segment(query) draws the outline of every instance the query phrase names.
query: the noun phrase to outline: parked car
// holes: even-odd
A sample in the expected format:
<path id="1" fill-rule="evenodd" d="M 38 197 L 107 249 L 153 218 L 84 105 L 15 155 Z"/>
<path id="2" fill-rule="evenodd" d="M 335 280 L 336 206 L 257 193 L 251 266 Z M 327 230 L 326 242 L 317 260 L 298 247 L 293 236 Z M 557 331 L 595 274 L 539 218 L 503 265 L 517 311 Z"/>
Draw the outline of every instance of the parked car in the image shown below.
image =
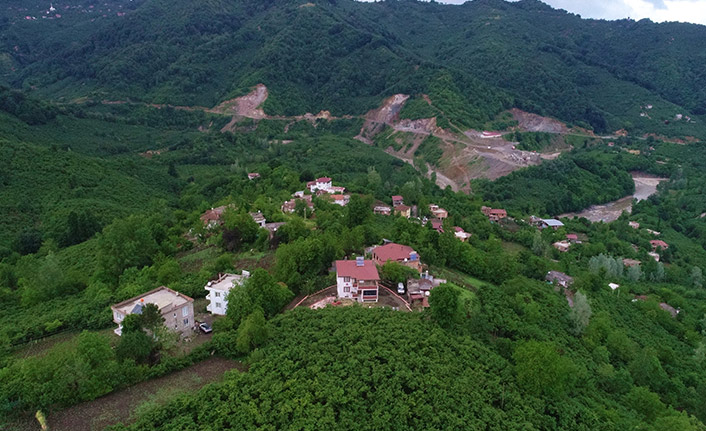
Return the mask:
<path id="1" fill-rule="evenodd" d="M 201 331 L 205 333 L 210 333 L 212 332 L 212 328 L 208 323 L 204 322 L 198 325 Z"/>

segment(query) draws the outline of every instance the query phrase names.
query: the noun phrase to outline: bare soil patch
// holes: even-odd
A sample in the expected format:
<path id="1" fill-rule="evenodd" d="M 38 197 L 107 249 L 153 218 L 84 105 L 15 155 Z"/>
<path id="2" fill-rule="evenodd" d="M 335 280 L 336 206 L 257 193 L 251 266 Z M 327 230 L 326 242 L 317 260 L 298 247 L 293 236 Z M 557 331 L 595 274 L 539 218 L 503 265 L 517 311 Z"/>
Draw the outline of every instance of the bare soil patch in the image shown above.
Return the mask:
<path id="1" fill-rule="evenodd" d="M 564 123 L 554 119 L 526 112 L 516 108 L 513 108 L 510 112 L 512 113 L 513 117 L 519 124 L 520 129 L 524 131 L 535 132 L 562 133 L 567 133 L 569 130 Z"/>

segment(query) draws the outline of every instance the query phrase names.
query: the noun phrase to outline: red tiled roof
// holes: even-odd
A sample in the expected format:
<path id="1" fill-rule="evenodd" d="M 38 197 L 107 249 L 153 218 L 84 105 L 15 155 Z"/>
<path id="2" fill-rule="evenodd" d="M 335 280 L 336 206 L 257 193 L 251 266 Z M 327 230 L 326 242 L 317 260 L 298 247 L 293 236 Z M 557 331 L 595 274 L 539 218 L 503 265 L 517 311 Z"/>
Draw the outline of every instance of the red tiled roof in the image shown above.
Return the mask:
<path id="1" fill-rule="evenodd" d="M 506 217 L 507 215 L 507 213 L 505 209 L 491 209 L 488 214 L 495 215 Z"/>
<path id="2" fill-rule="evenodd" d="M 323 183 L 327 183 L 332 181 L 332 179 L 328 177 L 321 177 L 316 180 L 316 182 Z"/>
<path id="3" fill-rule="evenodd" d="M 400 212 L 406 211 L 410 209 L 411 209 L 411 207 L 404 205 L 399 205 L 394 207 L 395 211 L 402 211 Z"/>
<path id="4" fill-rule="evenodd" d="M 665 241 L 661 240 L 651 240 L 650 242 L 653 247 L 660 247 L 664 249 L 668 248 L 669 246 Z"/>
<path id="5" fill-rule="evenodd" d="M 203 222 L 216 221 L 220 220 L 221 217 L 227 206 L 221 206 L 208 210 L 201 215 L 200 218 Z"/>
<path id="6" fill-rule="evenodd" d="M 403 197 L 398 195 L 395 195 L 391 197 L 393 201 L 396 200 L 403 200 Z"/>
<path id="7" fill-rule="evenodd" d="M 455 232 L 464 232 L 463 228 L 457 226 L 455 227 L 454 228 Z"/>
<path id="8" fill-rule="evenodd" d="M 431 223 L 433 228 L 441 233 L 443 233 L 444 232 L 443 227 L 443 223 L 441 220 L 435 219 L 430 220 Z"/>
<path id="9" fill-rule="evenodd" d="M 577 240 L 578 238 L 577 234 L 567 234 L 566 237 L 567 239 L 572 240 Z"/>
<path id="10" fill-rule="evenodd" d="M 414 249 L 408 246 L 394 243 L 390 243 L 385 245 L 377 247 L 373 249 L 373 253 L 377 258 L 380 262 L 395 261 L 403 261 L 410 258 L 410 253 L 415 252 Z"/>
<path id="11" fill-rule="evenodd" d="M 337 276 L 342 277 L 350 277 L 359 280 L 380 280 L 376 265 L 370 260 L 364 260 L 364 266 L 357 266 L 356 260 L 337 260 L 335 264 Z"/>

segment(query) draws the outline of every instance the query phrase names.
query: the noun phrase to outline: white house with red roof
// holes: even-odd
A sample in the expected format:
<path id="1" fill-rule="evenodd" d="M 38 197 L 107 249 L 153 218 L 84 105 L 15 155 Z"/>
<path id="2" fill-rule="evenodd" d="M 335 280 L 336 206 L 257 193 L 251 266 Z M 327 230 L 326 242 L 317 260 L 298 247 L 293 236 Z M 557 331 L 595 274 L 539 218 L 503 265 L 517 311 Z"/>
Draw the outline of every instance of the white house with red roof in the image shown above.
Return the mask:
<path id="1" fill-rule="evenodd" d="M 366 260 L 362 257 L 358 257 L 354 260 L 339 260 L 335 262 L 336 273 L 337 277 L 337 294 L 339 298 L 353 299 L 359 302 L 377 302 L 380 278 L 375 263 L 371 260 Z"/>
<path id="2" fill-rule="evenodd" d="M 309 190 L 313 193 L 320 190 L 329 193 L 333 187 L 332 183 L 332 179 L 328 177 L 322 177 L 307 183 Z"/>
<path id="3" fill-rule="evenodd" d="M 348 195 L 330 195 L 333 203 L 341 206 L 344 207 L 350 202 L 350 196 Z"/>
<path id="4" fill-rule="evenodd" d="M 462 242 L 466 242 L 472 235 L 471 233 L 465 232 L 463 228 L 456 226 L 455 225 L 454 230 L 455 237 L 462 241 Z"/>

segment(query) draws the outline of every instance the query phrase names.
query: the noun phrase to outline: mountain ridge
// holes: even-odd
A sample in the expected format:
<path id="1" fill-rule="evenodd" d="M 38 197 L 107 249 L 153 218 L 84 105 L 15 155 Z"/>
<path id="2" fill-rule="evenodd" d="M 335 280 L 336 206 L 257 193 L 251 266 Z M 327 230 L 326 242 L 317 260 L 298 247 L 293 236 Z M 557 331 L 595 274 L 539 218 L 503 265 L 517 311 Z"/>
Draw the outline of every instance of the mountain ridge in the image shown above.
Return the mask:
<path id="1" fill-rule="evenodd" d="M 458 106 L 456 122 L 478 128 L 502 111 L 514 107 L 593 129 L 599 133 L 623 129 L 672 135 L 706 137 L 702 126 L 692 124 L 666 125 L 680 114 L 698 123 L 706 123 L 706 76 L 704 72 L 706 27 L 686 24 L 654 24 L 650 22 L 585 20 L 534 0 L 509 3 L 501 0 L 477 0 L 454 6 L 410 0 L 363 3 L 354 0 L 179 3 L 151 0 L 131 3 L 118 0 L 104 3 L 121 13 L 88 23 L 71 6 L 61 19 L 81 24 L 74 30 L 57 21 L 12 19 L 12 9 L 5 10 L 1 57 L 11 58 L 15 69 L 4 76 L 14 87 L 35 88 L 39 96 L 62 99 L 93 95 L 115 100 L 130 97 L 146 102 L 209 106 L 244 95 L 261 82 L 272 90 L 264 108 L 274 115 L 296 115 L 327 110 L 334 115 L 358 115 L 378 106 L 382 100 L 395 94 L 429 94 L 436 104 Z M 72 44 L 62 47 L 55 41 L 73 35 Z M 648 122 L 642 106 L 654 105 Z"/>

